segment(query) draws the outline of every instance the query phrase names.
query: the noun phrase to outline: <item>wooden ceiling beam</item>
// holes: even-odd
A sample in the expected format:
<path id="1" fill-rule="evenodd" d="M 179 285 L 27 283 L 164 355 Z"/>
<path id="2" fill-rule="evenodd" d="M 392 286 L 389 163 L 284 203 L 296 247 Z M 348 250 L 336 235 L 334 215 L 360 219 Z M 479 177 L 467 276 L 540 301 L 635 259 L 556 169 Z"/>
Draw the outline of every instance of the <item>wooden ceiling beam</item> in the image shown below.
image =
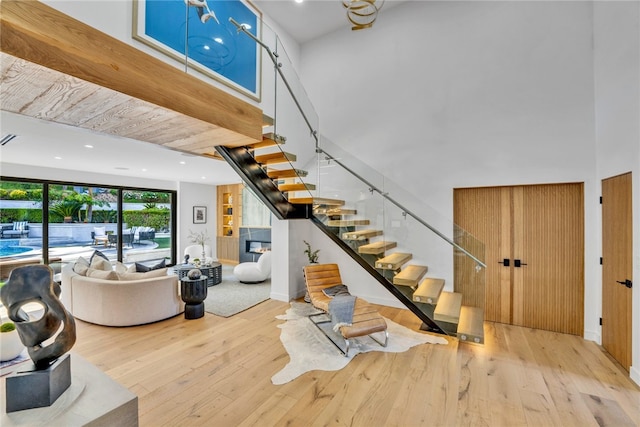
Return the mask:
<path id="1" fill-rule="evenodd" d="M 36 1 L 4 1 L 0 3 L 0 23 L 1 27 L 0 50 L 11 55 L 152 104 L 210 124 L 223 143 L 229 146 L 244 145 L 262 140 L 263 115 L 261 109 L 180 70 L 131 46 L 101 32 L 48 6 Z"/>

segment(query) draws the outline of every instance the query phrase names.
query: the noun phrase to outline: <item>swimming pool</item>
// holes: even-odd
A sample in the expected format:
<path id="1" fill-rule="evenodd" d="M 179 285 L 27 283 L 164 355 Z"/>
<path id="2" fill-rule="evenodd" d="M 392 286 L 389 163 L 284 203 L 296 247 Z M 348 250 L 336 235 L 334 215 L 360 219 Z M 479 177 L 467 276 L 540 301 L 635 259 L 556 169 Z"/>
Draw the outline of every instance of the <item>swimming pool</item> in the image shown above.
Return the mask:
<path id="1" fill-rule="evenodd" d="M 9 256 L 20 254 L 31 251 L 33 248 L 30 247 L 18 246 L 18 240 L 14 239 L 9 239 L 4 241 L 0 240 L 0 257 L 4 257 Z"/>

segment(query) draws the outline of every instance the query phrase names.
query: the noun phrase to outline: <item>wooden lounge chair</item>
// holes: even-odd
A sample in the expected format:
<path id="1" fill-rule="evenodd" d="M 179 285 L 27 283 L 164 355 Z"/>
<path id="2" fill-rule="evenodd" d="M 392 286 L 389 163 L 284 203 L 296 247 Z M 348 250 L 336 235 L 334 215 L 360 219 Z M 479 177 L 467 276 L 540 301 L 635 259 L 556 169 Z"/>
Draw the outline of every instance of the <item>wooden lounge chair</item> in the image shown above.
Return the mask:
<path id="1" fill-rule="evenodd" d="M 361 298 L 356 298 L 353 316 L 352 325 L 339 327 L 339 332 L 345 342 L 345 350 L 332 338 L 331 334 L 327 333 L 327 329 L 331 330 L 331 322 L 329 308 L 330 298 L 322 290 L 343 284 L 337 264 L 313 264 L 304 267 L 305 281 L 311 303 L 316 308 L 325 313 L 309 316 L 312 321 L 333 343 L 347 358 L 351 339 L 368 335 L 381 346 L 386 347 L 388 340 L 388 334 L 386 321 L 371 304 Z M 385 337 L 383 342 L 377 339 L 372 334 L 383 331 Z"/>

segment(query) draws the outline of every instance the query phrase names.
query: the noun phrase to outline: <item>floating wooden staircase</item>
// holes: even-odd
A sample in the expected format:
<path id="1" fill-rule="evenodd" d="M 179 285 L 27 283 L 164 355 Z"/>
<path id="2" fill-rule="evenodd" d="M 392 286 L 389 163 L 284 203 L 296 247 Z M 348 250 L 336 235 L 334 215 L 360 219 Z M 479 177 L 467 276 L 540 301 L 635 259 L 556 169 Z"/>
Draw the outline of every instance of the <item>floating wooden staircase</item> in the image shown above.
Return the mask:
<path id="1" fill-rule="evenodd" d="M 357 218 L 357 211 L 344 206 L 345 200 L 315 197 L 309 192 L 317 189 L 315 185 L 301 180 L 308 175 L 306 171 L 294 168 L 290 163 L 296 160 L 295 154 L 285 152 L 280 149 L 287 139 L 272 133 L 266 133 L 262 141 L 243 148 L 244 152 L 235 151 L 229 154 L 227 149 L 217 150 L 230 162 L 239 160 L 244 163 L 234 168 L 244 170 L 241 174 L 251 181 L 269 180 L 268 184 L 251 183 L 253 190 L 278 192 L 280 196 L 262 197 L 270 200 L 284 198 L 291 211 L 299 212 L 294 217 L 300 217 L 302 212 L 308 212 L 308 216 L 338 243 L 369 271 L 402 302 L 425 322 L 425 329 L 438 331 L 457 336 L 462 341 L 484 343 L 483 320 L 483 309 L 462 305 L 462 294 L 443 290 L 446 282 L 442 279 L 425 277 L 429 267 L 423 265 L 409 264 L 413 257 L 412 253 L 400 252 L 388 252 L 397 248 L 397 243 L 383 238 L 371 240 L 383 236 L 383 231 L 372 228 L 355 229 L 358 227 L 371 227 L 370 220 L 365 218 Z M 298 206 L 307 206 L 303 210 Z"/>

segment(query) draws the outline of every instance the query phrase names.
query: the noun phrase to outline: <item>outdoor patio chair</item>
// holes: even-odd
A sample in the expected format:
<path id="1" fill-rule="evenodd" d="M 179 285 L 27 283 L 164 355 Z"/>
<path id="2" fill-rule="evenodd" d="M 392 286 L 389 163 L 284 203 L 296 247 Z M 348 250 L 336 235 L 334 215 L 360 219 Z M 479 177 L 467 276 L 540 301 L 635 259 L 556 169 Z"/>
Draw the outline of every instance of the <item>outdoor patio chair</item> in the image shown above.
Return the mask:
<path id="1" fill-rule="evenodd" d="M 356 297 L 351 324 L 342 326 L 338 325 L 338 330 L 345 342 L 345 350 L 332 338 L 331 329 L 332 331 L 331 307 L 332 297 L 327 295 L 329 288 L 341 287 L 344 293 L 345 289 L 337 264 L 311 264 L 303 268 L 307 290 L 312 305 L 323 312 L 309 316 L 316 327 L 347 357 L 350 345 L 349 339 L 368 335 L 381 346 L 386 347 L 388 340 L 388 334 L 386 321 L 377 311 L 374 307 L 362 298 Z M 371 335 L 378 332 L 384 332 L 384 342 L 380 341 Z"/>
<path id="2" fill-rule="evenodd" d="M 19 238 L 24 236 L 28 236 L 29 232 L 29 228 L 28 221 L 14 221 L 11 229 L 4 229 L 3 227 L 2 234 L 2 238 Z"/>

